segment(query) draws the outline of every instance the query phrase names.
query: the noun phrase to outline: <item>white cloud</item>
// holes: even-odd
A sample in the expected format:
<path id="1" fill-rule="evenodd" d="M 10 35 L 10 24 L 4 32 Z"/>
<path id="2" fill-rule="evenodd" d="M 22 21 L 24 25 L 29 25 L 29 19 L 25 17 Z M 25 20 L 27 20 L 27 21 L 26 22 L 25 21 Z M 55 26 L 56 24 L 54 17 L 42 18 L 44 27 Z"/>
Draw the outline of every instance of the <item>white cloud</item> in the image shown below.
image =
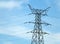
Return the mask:
<path id="1" fill-rule="evenodd" d="M 6 7 L 4 8 L 10 8 L 19 7 L 19 4 L 16 2 L 8 1 L 10 2 L 0 2 L 0 7 L 4 7 L 2 8 Z"/>
<path id="2" fill-rule="evenodd" d="M 0 1 L 0 8 L 5 8 L 12 9 L 17 7 L 21 8 L 22 4 L 26 3 L 27 2 L 29 1 L 27 0 L 23 0 L 19 1 L 21 0 L 17 1 L 19 0 L 12 1 L 14 0 L 10 0 L 8 1 Z"/>
<path id="3" fill-rule="evenodd" d="M 4 44 L 13 44 L 13 43 L 9 41 L 5 41 L 5 42 L 2 43 Z"/>
<path id="4" fill-rule="evenodd" d="M 53 33 L 55 34 L 51 34 L 45 37 L 45 44 L 55 44 L 60 43 L 60 33 Z"/>
<path id="5" fill-rule="evenodd" d="M 17 7 L 19 7 L 19 3 L 11 1 L 7 1 L 9 2 L 0 2 L 0 7 L 2 8 L 6 8 L 11 9 Z"/>
<path id="6" fill-rule="evenodd" d="M 27 28 L 18 26 L 11 26 L 13 27 L 9 27 L 5 29 L 0 29 L 0 33 L 3 34 L 5 34 L 18 37 L 28 39 L 30 39 L 31 35 L 30 33 L 30 36 L 27 32 L 31 31 Z"/>

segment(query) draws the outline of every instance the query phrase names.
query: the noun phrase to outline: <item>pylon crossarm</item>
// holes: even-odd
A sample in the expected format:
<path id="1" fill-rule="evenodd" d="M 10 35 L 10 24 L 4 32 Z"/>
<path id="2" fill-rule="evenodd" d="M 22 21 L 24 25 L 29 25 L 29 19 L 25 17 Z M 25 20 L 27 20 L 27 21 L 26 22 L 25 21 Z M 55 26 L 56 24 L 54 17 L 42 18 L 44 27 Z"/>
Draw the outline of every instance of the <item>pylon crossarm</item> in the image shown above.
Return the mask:
<path id="1" fill-rule="evenodd" d="M 44 22 L 43 23 L 39 22 L 26 22 L 24 23 L 29 23 L 40 24 L 51 25 L 51 24 Z"/>
<path id="2" fill-rule="evenodd" d="M 38 32 L 30 31 L 26 33 L 40 33 L 44 35 L 46 34 L 50 34 L 46 32 Z"/>
<path id="3" fill-rule="evenodd" d="M 48 10 L 52 7 L 49 7 L 45 9 L 44 8 L 43 12 L 49 11 Z"/>

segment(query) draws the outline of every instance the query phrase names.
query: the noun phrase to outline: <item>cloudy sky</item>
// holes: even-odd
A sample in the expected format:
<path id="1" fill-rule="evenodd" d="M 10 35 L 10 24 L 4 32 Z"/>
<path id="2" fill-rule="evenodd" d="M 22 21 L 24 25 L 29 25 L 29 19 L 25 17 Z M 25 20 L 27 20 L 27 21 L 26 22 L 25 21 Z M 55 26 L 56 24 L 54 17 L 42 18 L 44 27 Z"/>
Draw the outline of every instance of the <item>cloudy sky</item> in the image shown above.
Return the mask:
<path id="1" fill-rule="evenodd" d="M 42 20 L 51 24 L 53 25 L 49 26 L 43 26 L 43 31 L 45 31 L 49 33 L 49 35 L 46 35 L 44 36 L 45 44 L 60 44 L 60 0 L 0 0 L 0 44 L 31 44 L 31 36 L 32 36 L 29 32 L 29 34 L 25 32 L 31 31 L 29 30 L 33 30 L 33 24 L 24 24 L 24 22 L 29 21 L 34 21 L 34 15 L 28 15 L 30 12 L 31 14 L 31 12 L 27 4 L 31 4 L 31 5 L 33 8 L 44 9 L 50 6 L 51 7 L 48 12 L 47 14 L 49 15 L 44 17 L 43 18 Z"/>

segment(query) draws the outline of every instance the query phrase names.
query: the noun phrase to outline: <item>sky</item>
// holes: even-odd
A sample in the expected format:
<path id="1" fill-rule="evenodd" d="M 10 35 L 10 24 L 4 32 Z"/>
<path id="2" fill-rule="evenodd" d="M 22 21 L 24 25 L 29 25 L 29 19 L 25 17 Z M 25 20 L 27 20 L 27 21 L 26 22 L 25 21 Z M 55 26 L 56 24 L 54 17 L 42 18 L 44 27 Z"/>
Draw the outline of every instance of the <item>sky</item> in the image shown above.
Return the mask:
<path id="1" fill-rule="evenodd" d="M 33 21 L 34 21 L 34 15 L 27 15 L 32 12 L 31 11 L 28 6 L 27 4 L 29 4 L 34 8 L 40 9 L 44 9 L 48 7 L 51 7 L 48 12 L 47 11 L 48 16 L 43 16 L 42 19 L 44 21 L 51 24 L 50 26 L 43 26 L 43 31 L 47 32 L 50 34 L 48 35 L 44 35 L 44 43 L 47 44 L 60 44 L 60 0 L 0 0 L 0 44 L 31 44 L 31 40 L 32 34 L 30 33 L 26 33 L 34 29 L 34 25 L 32 24 L 24 24 L 24 22 Z"/>

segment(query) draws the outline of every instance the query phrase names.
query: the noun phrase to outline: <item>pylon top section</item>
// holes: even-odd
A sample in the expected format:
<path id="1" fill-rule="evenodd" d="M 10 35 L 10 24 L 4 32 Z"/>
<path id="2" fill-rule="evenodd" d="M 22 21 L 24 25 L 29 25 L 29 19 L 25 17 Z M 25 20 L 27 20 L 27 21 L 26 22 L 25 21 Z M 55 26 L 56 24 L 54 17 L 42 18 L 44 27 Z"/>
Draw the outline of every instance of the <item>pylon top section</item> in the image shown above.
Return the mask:
<path id="1" fill-rule="evenodd" d="M 29 14 L 34 14 L 34 15 L 38 14 L 39 15 L 46 16 L 47 15 L 47 11 L 52 7 L 49 7 L 43 10 L 42 9 L 38 9 L 32 8 L 30 4 L 28 4 L 29 7 L 32 13 Z"/>

